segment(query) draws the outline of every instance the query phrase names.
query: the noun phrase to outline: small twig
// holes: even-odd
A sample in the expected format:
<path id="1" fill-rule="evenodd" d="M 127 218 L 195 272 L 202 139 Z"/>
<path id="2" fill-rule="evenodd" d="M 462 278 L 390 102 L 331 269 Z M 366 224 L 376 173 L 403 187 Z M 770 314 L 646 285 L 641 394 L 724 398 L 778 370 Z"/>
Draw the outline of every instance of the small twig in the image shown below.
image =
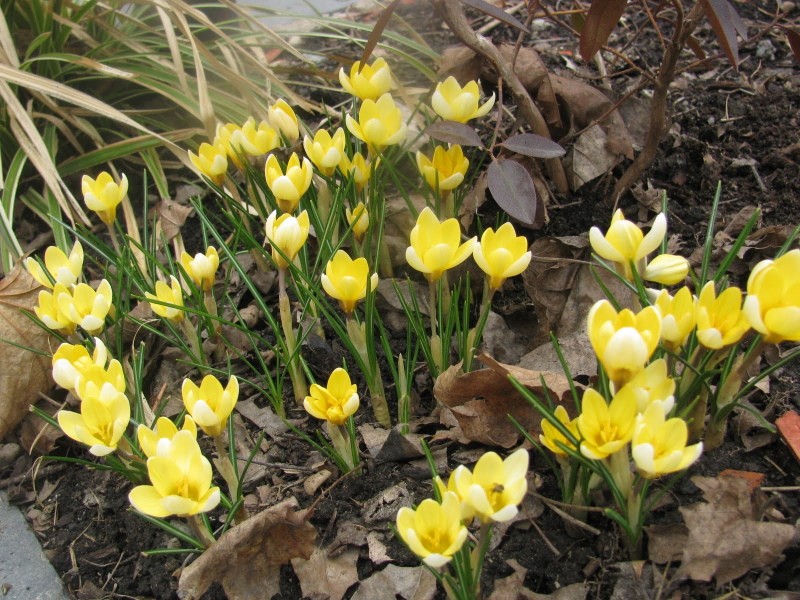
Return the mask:
<path id="1" fill-rule="evenodd" d="M 529 521 L 536 530 L 544 542 L 554 555 L 554 556 L 559 557 L 561 556 L 561 552 L 557 549 L 547 537 L 542 529 L 540 528 L 535 519 L 530 519 Z"/>
<path id="2" fill-rule="evenodd" d="M 760 487 L 761 491 L 768 492 L 800 492 L 800 486 L 775 486 L 771 487 Z"/>
<path id="3" fill-rule="evenodd" d="M 553 511 L 566 521 L 594 535 L 600 535 L 601 531 L 576 518 L 564 511 L 563 511 L 550 501 L 543 499 L 542 501 Z"/>

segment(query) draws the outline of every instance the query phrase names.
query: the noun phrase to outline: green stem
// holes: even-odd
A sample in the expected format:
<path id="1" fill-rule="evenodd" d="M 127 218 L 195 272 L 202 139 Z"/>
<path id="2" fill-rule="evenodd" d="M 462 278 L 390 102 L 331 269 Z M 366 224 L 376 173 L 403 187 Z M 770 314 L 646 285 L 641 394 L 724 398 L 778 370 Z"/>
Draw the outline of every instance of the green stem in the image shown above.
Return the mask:
<path id="1" fill-rule="evenodd" d="M 478 322 L 475 327 L 470 330 L 467 339 L 467 343 L 463 359 L 463 370 L 466 374 L 471 371 L 471 367 L 478 345 L 480 344 L 485 327 L 492 304 L 491 302 L 495 291 L 489 285 L 488 278 L 484 283 L 481 312 Z"/>
<path id="2" fill-rule="evenodd" d="M 296 353 L 297 344 L 294 330 L 292 324 L 291 309 L 286 286 L 286 268 L 279 268 L 279 310 L 281 323 L 285 340 L 286 352 L 286 361 L 296 401 L 301 405 L 308 393 L 308 387 L 302 369 L 300 368 L 299 357 Z"/>
<path id="3" fill-rule="evenodd" d="M 193 515 L 187 518 L 190 527 L 197 538 L 202 544 L 204 548 L 207 548 L 217 541 L 216 540 L 207 528 L 199 515 Z"/>
<path id="4" fill-rule="evenodd" d="M 391 428 L 391 420 L 379 365 L 373 359 L 368 349 L 366 337 L 367 334 L 365 324 L 356 322 L 351 313 L 347 316 L 346 323 L 347 332 L 353 345 L 360 357 L 365 368 L 371 403 L 376 420 L 384 427 Z"/>
<path id="5" fill-rule="evenodd" d="M 355 465 L 355 458 L 351 451 L 351 447 L 348 430 L 342 425 L 337 425 L 328 421 L 327 426 L 328 432 L 332 442 L 334 449 L 345 464 L 352 470 Z"/>

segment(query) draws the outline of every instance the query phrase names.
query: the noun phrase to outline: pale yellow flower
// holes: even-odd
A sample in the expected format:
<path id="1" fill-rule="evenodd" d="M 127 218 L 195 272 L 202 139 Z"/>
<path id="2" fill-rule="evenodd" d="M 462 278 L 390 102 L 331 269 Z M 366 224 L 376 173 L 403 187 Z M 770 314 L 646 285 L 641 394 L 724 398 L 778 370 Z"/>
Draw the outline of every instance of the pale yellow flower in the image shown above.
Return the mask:
<path id="1" fill-rule="evenodd" d="M 307 240 L 310 228 L 310 223 L 307 211 L 303 210 L 296 218 L 287 212 L 277 217 L 277 211 L 273 211 L 269 216 L 265 227 L 267 239 L 272 247 L 272 257 L 279 268 L 287 268 L 289 263 L 293 261 Z"/>
<path id="2" fill-rule="evenodd" d="M 422 501 L 416 510 L 406 507 L 399 508 L 396 520 L 397 531 L 407 546 L 431 568 L 439 568 L 446 564 L 463 545 L 467 538 L 468 533 L 460 518 L 459 507 L 459 500 L 453 492 L 443 493 L 441 504 L 430 498 Z"/>
<path id="3" fill-rule="evenodd" d="M 674 395 L 676 387 L 675 380 L 669 377 L 665 358 L 660 358 L 651 362 L 617 392 L 616 396 L 632 395 L 636 403 L 637 413 L 643 413 L 652 405 L 657 405 L 666 416 L 672 410 L 674 403 Z"/>
<path id="4" fill-rule="evenodd" d="M 361 191 L 369 180 L 372 174 L 372 169 L 377 167 L 380 161 L 378 160 L 368 162 L 360 152 L 355 152 L 351 160 L 346 154 L 342 154 L 342 157 L 338 167 L 341 173 L 346 177 L 352 177 L 358 191 Z"/>
<path id="5" fill-rule="evenodd" d="M 753 269 L 747 281 L 747 296 L 744 301 L 743 311 L 750 325 L 763 336 L 765 341 L 772 343 L 779 343 L 783 341 L 800 342 L 800 250 L 795 249 L 774 260 L 766 260 L 759 262 Z"/>
<path id="6" fill-rule="evenodd" d="M 704 347 L 716 350 L 738 342 L 750 328 L 749 322 L 742 310 L 742 293 L 738 287 L 730 287 L 726 289 L 717 297 L 714 282 L 710 280 L 703 288 L 698 299 L 696 311 L 697 333 L 697 339 Z"/>
<path id="7" fill-rule="evenodd" d="M 345 134 L 343 129 L 339 126 L 332 137 L 327 130 L 321 129 L 317 130 L 313 138 L 305 135 L 303 144 L 306 155 L 317 168 L 321 174 L 327 177 L 331 177 L 342 160 L 344 155 Z"/>
<path id="8" fill-rule="evenodd" d="M 75 286 L 72 292 L 63 288 L 59 290 L 58 285 L 54 289 L 54 295 L 60 311 L 73 323 L 91 335 L 99 333 L 105 327 L 105 319 L 113 310 L 112 297 L 112 290 L 109 282 L 103 278 L 96 290 L 87 284 L 82 283 Z"/>
<path id="9" fill-rule="evenodd" d="M 223 143 L 211 144 L 204 142 L 200 145 L 197 155 L 190 150 L 188 152 L 190 160 L 196 169 L 216 184 L 221 186 L 228 167 L 228 160 L 226 147 Z"/>
<path id="10" fill-rule="evenodd" d="M 578 428 L 583 438 L 580 447 L 581 453 L 588 458 L 595 460 L 600 460 L 621 450 L 632 438 L 636 421 L 636 400 L 633 394 L 616 395 L 609 406 L 601 395 L 591 387 L 584 392 L 581 405 L 582 411 L 577 420 Z"/>
<path id="11" fill-rule="evenodd" d="M 265 176 L 267 184 L 274 196 L 280 210 L 286 213 L 291 213 L 296 209 L 302 196 L 310 188 L 313 172 L 312 166 L 308 158 L 302 158 L 302 164 L 297 153 L 292 153 L 287 163 L 285 172 L 281 167 L 275 155 L 270 153 L 265 165 Z"/>
<path id="12" fill-rule="evenodd" d="M 56 246 L 50 246 L 46 249 L 44 259 L 44 267 L 32 257 L 25 259 L 25 267 L 34 279 L 43 286 L 52 289 L 56 282 L 68 287 L 75 285 L 81 276 L 84 257 L 84 253 L 80 242 L 76 240 L 69 255 Z"/>
<path id="13" fill-rule="evenodd" d="M 618 209 L 613 216 L 608 230 L 604 236 L 598 227 L 591 227 L 589 234 L 590 243 L 595 253 L 604 259 L 613 262 L 618 271 L 629 281 L 634 281 L 631 263 L 640 275 L 644 273 L 647 255 L 658 248 L 666 233 L 667 222 L 664 214 L 660 213 L 655 219 L 650 231 L 645 236 L 637 225 L 625 218 L 622 210 Z"/>
<path id="14" fill-rule="evenodd" d="M 349 226 L 352 227 L 352 233 L 357 241 L 362 241 L 369 227 L 370 221 L 367 209 L 363 202 L 359 202 L 353 210 L 346 208 L 346 219 Z"/>
<path id="15" fill-rule="evenodd" d="M 661 290 L 655 301 L 655 306 L 659 309 L 662 319 L 662 331 L 661 335 L 664 345 L 671 350 L 676 351 L 682 347 L 695 327 L 696 321 L 696 304 L 697 300 L 692 294 L 690 289 L 684 286 L 673 297 L 665 290 Z"/>
<path id="16" fill-rule="evenodd" d="M 44 290 L 39 292 L 37 304 L 34 307 L 34 312 L 46 327 L 55 331 L 60 331 L 67 335 L 72 334 L 76 329 L 76 324 L 60 308 L 57 299 L 60 295 L 65 294 L 71 297 L 69 289 L 61 283 L 55 283 L 52 293 Z"/>
<path id="17" fill-rule="evenodd" d="M 216 507 L 220 500 L 220 491 L 218 487 L 212 487 L 212 470 L 210 462 L 204 457 L 192 432 L 184 430 L 176 433 L 173 437 L 169 448 L 164 452 L 148 458 L 147 464 L 148 472 L 152 485 L 138 485 L 129 493 L 129 500 L 133 507 L 140 512 L 160 519 L 173 515 L 186 517 L 209 511 Z"/>
<path id="18" fill-rule="evenodd" d="M 238 379 L 232 375 L 224 389 L 219 380 L 211 374 L 204 376 L 199 387 L 187 377 L 182 384 L 182 396 L 185 408 L 192 417 L 195 423 L 207 434 L 212 437 L 216 437 L 221 434 L 238 399 L 239 390 Z"/>
<path id="19" fill-rule="evenodd" d="M 479 107 L 480 91 L 477 81 L 470 81 L 462 88 L 454 77 L 450 76 L 445 81 L 438 84 L 432 96 L 431 103 L 435 112 L 445 120 L 454 121 L 464 123 L 472 119 L 486 115 L 493 106 L 495 101 L 494 94 Z"/>
<path id="20" fill-rule="evenodd" d="M 683 282 L 688 274 L 690 266 L 688 260 L 681 256 L 669 254 L 661 254 L 656 256 L 648 262 L 641 276 L 645 280 L 669 286 Z"/>
<path id="21" fill-rule="evenodd" d="M 105 456 L 116 450 L 117 446 L 127 427 L 130 419 L 130 404 L 126 396 L 108 383 L 100 389 L 97 394 L 81 397 L 80 413 L 62 410 L 56 415 L 60 427 L 67 436 L 88 446 L 90 453 L 96 456 Z"/>
<path id="22" fill-rule="evenodd" d="M 84 196 L 84 202 L 89 209 L 97 213 L 101 220 L 108 225 L 115 221 L 117 207 L 127 195 L 128 185 L 127 177 L 123 174 L 118 184 L 109 173 L 104 171 L 100 173 L 96 180 L 87 175 L 82 177 L 82 192 Z"/>
<path id="23" fill-rule="evenodd" d="M 330 375 L 325 387 L 315 384 L 310 385 L 309 394 L 304 400 L 304 407 L 307 412 L 316 418 L 326 421 L 334 425 L 344 425 L 347 419 L 358 410 L 360 402 L 356 384 L 352 384 L 348 374 L 343 368 L 337 368 Z"/>
<path id="24" fill-rule="evenodd" d="M 321 276 L 321 283 L 326 293 L 339 302 L 342 309 L 345 313 L 351 313 L 359 301 L 366 297 L 368 290 L 376 290 L 378 282 L 378 273 L 369 274 L 369 266 L 366 259 L 362 257 L 353 259 L 341 248 L 327 264 L 325 272 Z"/>
<path id="25" fill-rule="evenodd" d="M 447 191 L 453 190 L 462 183 L 469 167 L 469 160 L 464 156 L 461 146 L 456 144 L 447 149 L 442 146 L 437 146 L 431 159 L 420 151 L 416 153 L 417 167 L 428 185 L 434 190 Z"/>
<path id="26" fill-rule="evenodd" d="M 559 443 L 576 451 L 574 444 L 567 439 L 548 419 L 541 419 L 541 428 L 542 432 L 539 436 L 540 442 L 553 453 L 560 456 L 567 456 L 567 452 L 563 448 L 559 446 Z M 558 405 L 553 414 L 576 439 L 580 440 L 580 435 L 577 424 L 577 418 L 571 420 L 564 406 Z"/>
<path id="27" fill-rule="evenodd" d="M 84 344 L 77 344 L 61 343 L 53 355 L 52 360 L 52 373 L 55 383 L 61 387 L 70 391 L 75 389 L 78 379 L 85 370 L 92 366 L 105 367 L 109 358 L 106 346 L 99 338 L 94 338 L 95 347 L 91 355 Z"/>
<path id="28" fill-rule="evenodd" d="M 632 440 L 631 454 L 637 469 L 643 477 L 651 479 L 686 469 L 700 457 L 703 447 L 702 442 L 687 447 L 688 431 L 685 421 L 677 417 L 666 419 L 664 413 L 656 406 L 651 406 L 643 414 L 639 415 Z"/>
<path id="29" fill-rule="evenodd" d="M 205 291 L 209 290 L 214 286 L 216 272 L 219 266 L 219 256 L 217 251 L 213 246 L 209 246 L 204 253 L 198 253 L 193 257 L 183 250 L 179 261 L 185 272 L 194 285 Z"/>
<path id="30" fill-rule="evenodd" d="M 364 100 L 359 111 L 359 116 L 358 120 L 346 114 L 346 124 L 349 131 L 357 138 L 366 143 L 371 147 L 380 150 L 385 147 L 401 143 L 405 140 L 407 133 L 407 127 L 403 120 L 402 113 L 389 93 L 381 95 L 377 101 L 369 99 Z"/>
<path id="31" fill-rule="evenodd" d="M 474 245 L 473 256 L 477 264 L 489 278 L 489 285 L 491 289 L 495 290 L 500 288 L 507 278 L 521 274 L 529 265 L 532 257 L 527 240 L 524 236 L 517 236 L 512 224 L 507 222 L 499 227 L 496 232 L 490 227 L 483 232 L 480 242 Z"/>
<path id="32" fill-rule="evenodd" d="M 416 224 L 410 234 L 410 245 L 406 251 L 406 260 L 411 267 L 420 272 L 430 281 L 437 281 L 445 271 L 454 267 L 465 261 L 472 253 L 477 238 L 473 237 L 465 242 L 461 243 L 461 231 L 458 221 L 454 218 L 448 219 L 441 223 L 430 208 L 426 207 L 419 215 Z"/>
<path id="33" fill-rule="evenodd" d="M 600 362 L 618 389 L 642 370 L 659 343 L 661 331 L 661 316 L 656 308 L 649 306 L 635 314 L 630 309 L 624 309 L 618 313 L 608 300 L 601 300 L 594 304 L 588 315 L 588 334 L 594 350 Z"/>
<path id="34" fill-rule="evenodd" d="M 269 122 L 272 127 L 280 132 L 289 143 L 293 143 L 299 139 L 299 126 L 297 117 L 291 106 L 284 99 L 279 99 L 268 108 L 268 116 Z"/>
<path id="35" fill-rule="evenodd" d="M 345 72 L 345 68 L 341 68 L 339 72 L 339 81 L 346 92 L 362 100 L 379 98 L 393 87 L 391 72 L 387 63 L 383 58 L 377 58 L 372 65 L 366 64 L 362 67 L 360 61 L 355 62 L 351 65 L 349 77 Z"/>
<path id="36" fill-rule="evenodd" d="M 141 450 L 149 458 L 155 456 L 168 456 L 172 449 L 172 443 L 175 436 L 179 431 L 188 431 L 196 440 L 197 432 L 197 427 L 190 415 L 186 415 L 184 418 L 182 429 L 178 430 L 174 423 L 169 419 L 162 416 L 157 419 L 152 429 L 141 423 L 137 429 L 137 436 Z"/>
<path id="37" fill-rule="evenodd" d="M 181 321 L 184 317 L 183 305 L 184 307 L 183 294 L 179 281 L 175 277 L 170 275 L 170 286 L 161 280 L 155 283 L 155 295 L 146 291 L 145 296 L 149 302 L 151 310 L 157 315 L 163 318 L 176 322 Z"/>

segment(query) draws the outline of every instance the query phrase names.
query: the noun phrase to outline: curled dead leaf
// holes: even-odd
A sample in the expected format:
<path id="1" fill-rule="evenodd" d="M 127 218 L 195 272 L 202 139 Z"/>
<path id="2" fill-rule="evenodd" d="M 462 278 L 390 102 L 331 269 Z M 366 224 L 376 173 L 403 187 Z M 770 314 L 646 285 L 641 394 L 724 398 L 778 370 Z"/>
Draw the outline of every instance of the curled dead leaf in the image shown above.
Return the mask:
<path id="1" fill-rule="evenodd" d="M 22 310 L 32 311 L 38 300 L 38 292 L 42 287 L 19 265 L 0 281 L 0 366 L 0 441 L 26 416 L 31 404 L 36 402 L 40 394 L 52 389 L 50 351 L 54 341 L 48 332 L 22 314 Z"/>

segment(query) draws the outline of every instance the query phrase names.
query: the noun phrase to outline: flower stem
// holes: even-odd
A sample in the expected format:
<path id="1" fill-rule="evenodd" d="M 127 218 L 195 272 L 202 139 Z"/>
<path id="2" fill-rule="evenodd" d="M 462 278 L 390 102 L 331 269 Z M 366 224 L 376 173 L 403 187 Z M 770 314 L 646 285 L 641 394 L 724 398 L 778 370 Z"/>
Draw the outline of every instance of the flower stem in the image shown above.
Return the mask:
<path id="1" fill-rule="evenodd" d="M 332 442 L 334 449 L 344 463 L 348 466 L 348 470 L 352 470 L 355 465 L 355 459 L 351 451 L 351 446 L 348 432 L 345 426 L 333 424 L 328 420 L 327 425 L 328 432 Z"/>
<path id="2" fill-rule="evenodd" d="M 292 324 L 291 309 L 287 292 L 286 279 L 286 268 L 279 268 L 279 300 L 280 318 L 285 340 L 286 352 L 285 358 L 292 383 L 295 400 L 302 405 L 303 401 L 308 394 L 308 387 L 299 362 L 299 355 L 296 354 L 297 344 L 295 333 Z"/>

